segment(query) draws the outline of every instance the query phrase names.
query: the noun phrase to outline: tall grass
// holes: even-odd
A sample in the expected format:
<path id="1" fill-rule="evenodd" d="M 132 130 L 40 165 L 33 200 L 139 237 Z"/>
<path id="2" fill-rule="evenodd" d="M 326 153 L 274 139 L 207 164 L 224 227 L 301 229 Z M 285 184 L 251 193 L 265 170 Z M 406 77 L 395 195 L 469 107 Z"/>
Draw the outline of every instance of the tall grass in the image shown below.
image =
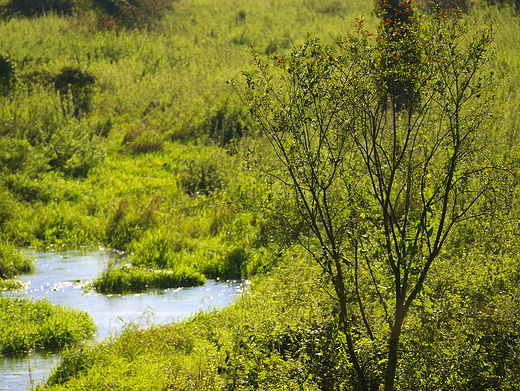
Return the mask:
<path id="1" fill-rule="evenodd" d="M 34 270 L 34 260 L 31 259 L 25 256 L 21 253 L 15 250 L 14 246 L 4 243 L 0 243 L 0 279 L 8 279 L 19 275 L 28 273 Z"/>
<path id="2" fill-rule="evenodd" d="M 92 337 L 95 330 L 95 325 L 91 317 L 85 312 L 54 305 L 46 300 L 36 301 L 26 298 L 18 298 L 0 297 L 0 320 L 3 326 L 0 331 L 0 354 L 6 354 L 18 352 L 26 352 L 30 350 L 60 348 L 85 341 Z"/>
<path id="3" fill-rule="evenodd" d="M 372 5 L 363 3 L 341 4 L 332 0 L 321 3 L 306 0 L 269 3 L 257 1 L 240 4 L 227 0 L 218 4 L 208 1 L 185 1 L 173 3 L 173 9 L 150 29 L 103 29 L 87 12 L 65 17 L 48 12 L 37 18 L 10 18 L 0 21 L 0 47 L 13 59 L 18 82 L 10 97 L 2 98 L 0 113 L 0 168 L 3 174 L 0 184 L 6 195 L 1 201 L 7 212 L 1 235 L 17 245 L 80 244 L 100 243 L 130 252 L 138 248 L 145 232 L 160 225 L 180 227 L 164 237 L 182 236 L 208 250 L 189 251 L 187 255 L 211 266 L 203 267 L 213 276 L 226 269 L 216 264 L 227 259 L 221 248 L 236 240 L 234 219 L 244 222 L 249 211 L 242 209 L 243 195 L 259 193 L 249 171 L 212 144 L 228 144 L 232 138 L 257 134 L 257 129 L 224 81 L 239 74 L 250 63 L 249 46 L 261 51 L 287 51 L 292 45 L 303 41 L 307 33 L 318 34 L 331 43 L 353 25 L 353 17 L 370 11 Z M 55 87 L 62 69 L 75 69 L 87 72 L 95 79 L 88 113 L 83 113 L 79 119 L 64 109 L 63 95 Z M 249 237 L 255 229 L 255 219 L 250 219 Z"/>
<path id="4" fill-rule="evenodd" d="M 86 388 L 96 390 L 113 387 L 135 390 L 155 390 L 159 389 L 220 390 L 232 387 L 232 377 L 253 368 L 252 357 L 242 357 L 241 363 L 236 366 L 234 375 L 229 371 L 241 346 L 247 349 L 267 335 L 273 340 L 290 330 L 308 326 L 322 314 L 322 295 L 308 296 L 312 286 L 312 267 L 298 259 L 298 255 L 293 253 L 289 266 L 280 271 L 277 276 L 285 276 L 282 283 L 270 278 L 264 282 L 267 290 L 245 297 L 234 306 L 220 311 L 198 314 L 187 322 L 147 328 L 128 327 L 118 336 L 88 348 L 65 351 L 62 361 L 51 376 L 46 387 L 42 386 L 38 389 L 59 390 L 78 390 Z M 252 348 L 248 352 L 260 360 L 265 359 L 264 364 L 273 369 L 274 361 L 266 355 L 259 357 Z M 271 374 L 272 379 L 296 368 L 292 366 L 275 374 Z M 245 384 L 245 377 L 236 384 Z M 288 292 L 281 287 L 286 285 L 290 288 Z M 274 309 L 284 307 L 283 313 Z M 289 380 L 289 386 L 295 386 L 294 382 Z"/>
<path id="5" fill-rule="evenodd" d="M 120 267 L 110 268 L 106 270 L 97 278 L 93 281 L 93 287 L 98 291 L 104 293 L 113 293 L 136 292 L 143 291 L 149 288 L 167 288 L 204 285 L 205 279 L 203 275 L 188 267 L 184 266 L 180 266 L 173 270 L 157 270 L 147 269 L 130 265 L 124 265 Z"/>

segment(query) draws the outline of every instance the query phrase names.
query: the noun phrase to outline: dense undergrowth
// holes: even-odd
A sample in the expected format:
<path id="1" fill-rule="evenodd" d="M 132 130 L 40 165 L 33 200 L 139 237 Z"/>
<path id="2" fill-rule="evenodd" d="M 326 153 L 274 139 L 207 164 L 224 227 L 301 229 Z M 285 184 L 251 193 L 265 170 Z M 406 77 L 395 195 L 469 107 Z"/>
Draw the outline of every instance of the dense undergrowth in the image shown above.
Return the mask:
<path id="1" fill-rule="evenodd" d="M 99 23 L 103 7 L 87 12 L 86 2 L 62 2 L 56 14 L 50 11 L 52 2 L 5 2 L 0 44 L 5 71 L 4 90 L 0 116 L 2 147 L 0 154 L 1 171 L 0 196 L 3 207 L 0 218 L 1 240 L 16 246 L 100 244 L 131 254 L 135 275 L 161 269 L 192 270 L 191 275 L 199 283 L 201 273 L 210 278 L 239 278 L 267 268 L 262 263 L 263 254 L 269 252 L 272 231 L 259 211 L 265 188 L 264 180 L 254 177 L 243 162 L 239 152 L 249 148 L 258 130 L 237 96 L 226 86 L 224 81 L 237 75 L 248 66 L 250 45 L 267 52 L 288 49 L 305 38 L 307 32 L 329 35 L 332 42 L 343 34 L 350 15 L 365 13 L 369 6 L 346 7 L 332 1 L 328 4 L 306 3 L 301 8 L 289 2 L 280 4 L 278 13 L 292 15 L 291 21 L 280 28 L 270 8 L 262 4 L 244 4 L 238 10 L 233 3 L 219 3 L 216 18 L 213 4 L 174 2 L 154 24 L 143 30 L 127 25 L 110 27 Z M 136 10 L 146 11 L 151 3 L 135 2 Z M 109 284 L 101 290 L 121 289 Z"/>
<path id="2" fill-rule="evenodd" d="M 64 353 L 61 364 L 54 371 L 45 387 L 41 385 L 38 389 L 55 390 L 118 389 L 163 390 L 329 390 L 352 389 L 355 377 L 352 366 L 346 361 L 342 338 L 332 321 L 336 308 L 323 284 L 316 267 L 293 249 L 287 251 L 270 275 L 255 280 L 251 291 L 234 305 L 223 310 L 197 314 L 188 321 L 145 329 L 130 325 L 121 334 L 103 342 L 80 350 L 73 349 Z M 399 369 L 399 390 L 514 390 L 518 384 L 518 368 L 520 364 L 518 321 L 518 280 L 508 277 L 508 268 L 519 268 L 513 260 L 505 260 L 498 271 L 490 263 L 485 267 L 478 261 L 464 259 L 440 265 L 428 287 L 431 299 L 422 298 L 406 325 L 411 332 L 403 348 L 404 363 Z M 361 351 L 376 377 L 378 368 L 383 368 L 383 335 L 379 345 L 366 340 Z M 464 270 L 468 272 L 463 280 L 453 277 Z"/>
<path id="3" fill-rule="evenodd" d="M 224 82 L 251 68 L 250 46 L 262 54 L 288 51 L 310 34 L 331 45 L 353 30 L 354 18 L 364 18 L 367 29 L 376 25 L 371 2 L 294 0 L 278 1 L 195 1 L 155 2 L 163 7 L 150 18 L 132 19 L 135 10 L 154 2 L 127 1 L 127 8 L 108 11 L 109 1 L 93 1 L 94 9 L 86 1 L 70 2 L 72 8 L 34 10 L 27 16 L 10 1 L 1 2 L 4 18 L 0 23 L 0 268 L 2 282 L 31 269 L 13 248 L 31 246 L 100 244 L 128 254 L 131 265 L 114 265 L 93 283 L 101 293 L 200 284 L 207 278 L 254 278 L 254 290 L 228 309 L 195 316 L 187 322 L 143 329 L 131 326 L 109 340 L 66 352 L 44 389 L 59 390 L 296 390 L 330 390 L 355 389 L 354 371 L 343 350 L 344 341 L 331 320 L 337 313 L 336 304 L 327 293 L 328 287 L 307 257 L 292 247 L 303 229 L 290 213 L 292 199 L 245 163 L 251 150 L 270 156 L 259 130 L 240 100 Z M 399 377 L 400 390 L 517 390 L 520 368 L 518 228 L 519 201 L 516 175 L 497 183 L 497 194 L 509 196 L 491 201 L 496 207 L 492 216 L 458 227 L 442 255 L 405 325 L 408 337 L 404 340 Z M 518 170 L 519 101 L 516 85 L 519 75 L 518 16 L 513 5 L 477 3 L 466 8 L 468 22 L 496 23 L 493 68 L 501 76 L 491 128 L 499 141 L 489 151 L 511 172 Z M 382 377 L 384 334 L 372 340 L 359 339 L 360 353 L 375 385 Z M 51 346 L 29 338 L 14 350 Z M 60 347 L 70 340 L 54 337 Z M 18 327 L 6 319 L 7 331 Z M 33 338 L 44 331 L 32 330 Z"/>

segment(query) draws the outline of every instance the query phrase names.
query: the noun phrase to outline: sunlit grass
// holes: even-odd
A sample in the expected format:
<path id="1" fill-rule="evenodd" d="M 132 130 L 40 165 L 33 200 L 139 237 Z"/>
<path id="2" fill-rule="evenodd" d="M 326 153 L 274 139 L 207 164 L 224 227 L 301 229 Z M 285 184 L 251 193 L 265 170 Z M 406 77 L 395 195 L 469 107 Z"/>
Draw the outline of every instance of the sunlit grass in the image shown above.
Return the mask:
<path id="1" fill-rule="evenodd" d="M 0 299 L 0 321 L 2 325 L 0 332 L 0 354 L 6 354 L 18 352 L 26 352 L 31 350 L 59 348 L 85 341 L 92 337 L 95 330 L 95 324 L 89 315 L 85 312 L 71 309 L 61 306 L 57 306 L 46 300 L 35 301 L 28 298 L 2 297 Z"/>
<path id="2" fill-rule="evenodd" d="M 110 268 L 104 271 L 99 277 L 95 279 L 92 285 L 97 291 L 105 293 L 141 292 L 149 288 L 159 288 L 163 289 L 177 287 L 197 286 L 205 284 L 205 277 L 201 274 L 190 268 L 183 265 L 173 270 L 154 270 L 137 267 L 130 265 L 122 265 L 124 266 Z"/>

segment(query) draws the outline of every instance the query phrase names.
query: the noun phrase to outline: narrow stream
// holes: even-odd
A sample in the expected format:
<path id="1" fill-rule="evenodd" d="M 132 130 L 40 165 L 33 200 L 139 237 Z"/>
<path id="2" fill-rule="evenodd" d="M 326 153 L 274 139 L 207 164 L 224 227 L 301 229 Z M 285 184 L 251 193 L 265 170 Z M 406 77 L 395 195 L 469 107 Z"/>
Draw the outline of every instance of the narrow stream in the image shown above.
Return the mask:
<path id="1" fill-rule="evenodd" d="M 23 252 L 36 260 L 36 270 L 33 274 L 20 277 L 29 284 L 25 292 L 5 292 L 10 295 L 25 295 L 39 299 L 45 297 L 54 303 L 88 311 L 93 318 L 97 326 L 96 340 L 103 339 L 120 330 L 128 322 L 137 323 L 145 327 L 154 324 L 166 323 L 184 318 L 200 310 L 223 307 L 229 305 L 233 299 L 243 291 L 243 284 L 239 282 L 219 282 L 208 280 L 205 286 L 190 288 L 180 288 L 161 290 L 151 290 L 143 293 L 119 295 L 105 295 L 83 289 L 84 283 L 97 277 L 116 255 L 106 250 L 79 249 L 63 251 L 47 251 L 29 250 Z M 0 391 L 25 391 L 33 384 L 42 382 L 59 359 L 58 354 L 46 353 L 0 358 Z"/>

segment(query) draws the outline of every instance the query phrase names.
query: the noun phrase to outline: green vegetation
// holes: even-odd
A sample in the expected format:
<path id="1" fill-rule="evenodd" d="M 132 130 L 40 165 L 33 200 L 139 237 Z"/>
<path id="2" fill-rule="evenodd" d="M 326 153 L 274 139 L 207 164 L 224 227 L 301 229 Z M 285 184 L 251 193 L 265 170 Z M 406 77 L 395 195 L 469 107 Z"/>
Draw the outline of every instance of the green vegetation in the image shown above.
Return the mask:
<path id="1" fill-rule="evenodd" d="M 315 290 L 315 269 L 312 264 L 306 263 L 298 252 L 287 253 L 287 265 L 275 271 L 272 277 L 259 281 L 258 292 L 253 292 L 235 305 L 220 312 L 201 313 L 186 322 L 164 326 L 155 326 L 145 330 L 129 325 L 118 337 L 80 350 L 71 350 L 64 353 L 62 363 L 52 374 L 46 387 L 40 389 L 63 390 L 102 389 L 106 388 L 155 390 L 160 389 L 216 390 L 227 389 L 275 389 L 284 383 L 287 390 L 297 388 L 299 381 L 312 386 L 318 378 L 323 383 L 334 380 L 326 378 L 340 368 L 326 369 L 329 364 L 335 365 L 334 358 L 323 354 L 333 352 L 337 345 L 326 337 L 334 334 L 333 328 L 328 328 L 329 308 L 325 293 Z"/>
<path id="2" fill-rule="evenodd" d="M 0 291 L 9 290 L 18 290 L 24 287 L 23 283 L 16 278 L 18 275 L 32 272 L 34 269 L 34 260 L 30 259 L 15 249 L 15 247 L 6 243 L 0 243 Z"/>
<path id="3" fill-rule="evenodd" d="M 288 249 L 280 261 L 282 265 L 273 269 L 269 276 L 255 280 L 251 291 L 234 305 L 217 312 L 201 313 L 184 322 L 145 329 L 129 326 L 119 336 L 80 350 L 73 349 L 64 353 L 62 363 L 54 371 L 46 387 L 40 386 L 41 390 L 129 389 L 214 390 L 294 390 L 352 389 L 353 369 L 342 349 L 344 341 L 334 323 L 335 305 L 330 301 L 327 291 L 315 288 L 323 282 L 316 264 L 294 249 Z M 408 316 L 406 345 L 407 359 L 400 363 L 398 389 L 418 390 L 514 390 L 519 381 L 517 368 L 520 364 L 520 356 L 517 345 L 520 335 L 517 328 L 519 287 L 518 278 L 510 280 L 509 267 L 518 270 L 518 263 L 509 258 L 498 271 L 490 264 L 483 268 L 481 259 L 450 260 L 435 265 L 427 295 L 421 295 L 419 303 Z M 384 346 L 367 340 L 360 348 L 360 354 L 366 355 L 365 366 L 382 371 Z M 458 279 L 456 274 L 466 270 L 464 279 Z M 380 354 L 372 355 L 378 348 Z"/>
<path id="4" fill-rule="evenodd" d="M 88 314 L 82 311 L 68 309 L 63 307 L 54 305 L 46 300 L 36 301 L 25 298 L 18 298 L 0 297 L 0 320 L 3 326 L 0 332 L 0 354 L 6 354 L 18 352 L 25 352 L 36 349 L 50 349 L 61 348 L 82 342 L 92 337 L 95 330 L 95 324 Z"/>
<path id="5" fill-rule="evenodd" d="M 416 4 L 423 13 L 379 26 L 380 18 L 395 19 L 394 3 L 406 10 L 408 3 L 380 2 L 376 15 L 373 3 L 344 0 L 222 1 L 0 0 L 0 231 L 2 275 L 10 278 L 24 270 L 11 247 L 98 244 L 126 253 L 132 266 L 114 264 L 94 282 L 97 290 L 111 292 L 200 283 L 206 278 L 252 278 L 252 292 L 224 311 L 198 315 L 186 322 L 147 329 L 130 327 L 110 340 L 68 351 L 44 389 L 213 390 L 356 390 L 379 389 L 422 390 L 514 390 L 520 388 L 519 311 L 519 149 L 517 80 L 520 76 L 519 18 L 513 2 L 441 2 L 462 7 L 460 18 L 437 18 L 431 5 Z M 249 87 L 252 96 L 236 94 L 224 81 L 232 79 L 240 92 Z M 49 346 L 24 336 L 27 344 L 12 350 Z M 47 332 L 18 328 L 34 338 Z M 16 330 L 12 317 L 5 321 L 6 330 Z M 54 321 L 56 330 L 72 323 Z M 61 346 L 73 340 L 53 337 Z M 289 152 L 279 165 L 280 151 Z M 87 331 L 74 339 L 87 339 Z"/>
<path id="6" fill-rule="evenodd" d="M 107 293 L 135 291 L 142 291 L 148 288 L 164 288 L 194 286 L 203 285 L 205 281 L 205 277 L 201 274 L 187 268 L 172 270 L 153 270 L 134 267 L 130 265 L 123 265 L 123 267 L 108 269 L 99 277 L 93 283 L 93 287 L 100 292 Z"/>
<path id="7" fill-rule="evenodd" d="M 245 74 L 247 87 L 243 93 L 244 99 L 272 145 L 281 168 L 259 157 L 256 164 L 294 194 L 296 216 L 308 229 L 308 235 L 302 232 L 299 239 L 327 276 L 338 303 L 338 327 L 344 335 L 349 358 L 355 370 L 358 387 L 365 391 L 378 387 L 382 379 L 374 379 L 371 371 L 364 368 L 358 346 L 367 341 L 386 345 L 387 356 L 383 384 L 386 391 L 393 390 L 400 359 L 406 361 L 406 353 L 402 353 L 403 325 L 411 308 L 422 291 L 430 271 L 457 225 L 488 213 L 486 199 L 501 179 L 499 166 L 486 155 L 486 143 L 493 139 L 486 129 L 486 121 L 492 109 L 494 74 L 486 69 L 492 33 L 488 28 L 469 36 L 459 12 L 439 10 L 429 18 L 417 17 L 406 4 L 392 5 L 381 1 L 377 10 L 383 19 L 376 36 L 360 29 L 356 35 L 340 43 L 338 54 L 315 39 L 295 48 L 288 56 L 272 55 L 265 61 L 256 58 L 258 70 Z M 386 330 L 391 330 L 387 342 L 381 339 Z M 373 298 L 363 292 L 374 292 Z"/>
<path id="8" fill-rule="evenodd" d="M 20 274 L 25 274 L 30 272 L 34 270 L 34 261 L 28 258 L 19 252 L 15 250 L 14 246 L 10 246 L 6 244 L 0 244 L 0 279 L 6 279 L 14 277 Z"/>

